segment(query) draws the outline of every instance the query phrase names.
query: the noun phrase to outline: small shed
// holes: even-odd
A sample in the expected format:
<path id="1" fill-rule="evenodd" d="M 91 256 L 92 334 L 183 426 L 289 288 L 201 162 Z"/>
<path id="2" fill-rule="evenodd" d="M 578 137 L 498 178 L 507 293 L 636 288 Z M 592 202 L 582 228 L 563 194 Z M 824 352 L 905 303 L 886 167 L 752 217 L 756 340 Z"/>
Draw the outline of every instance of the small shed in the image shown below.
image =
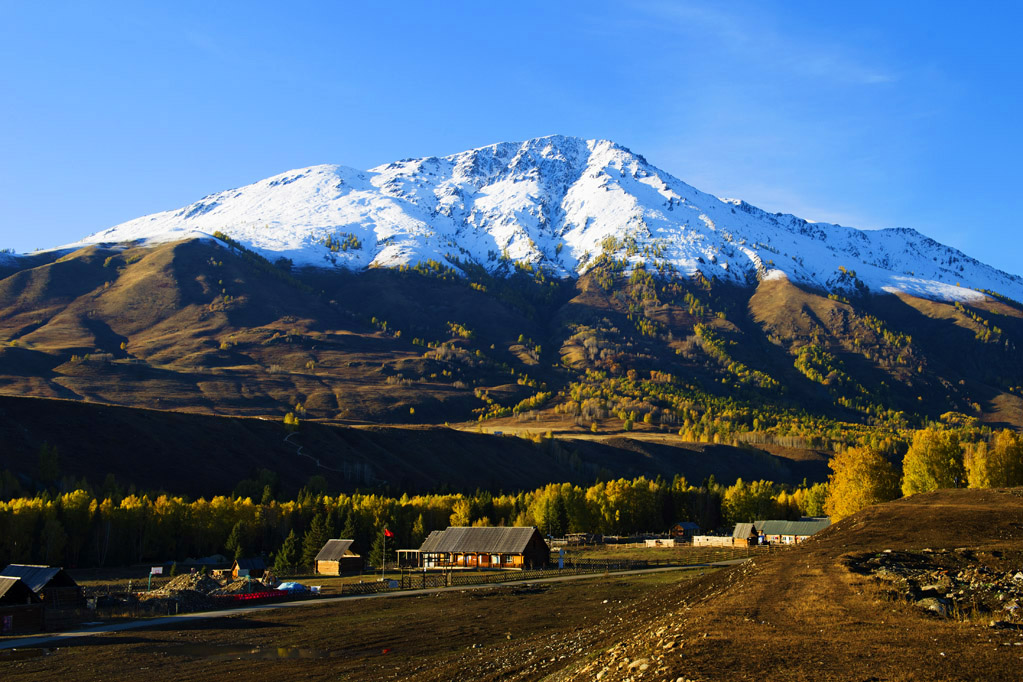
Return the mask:
<path id="1" fill-rule="evenodd" d="M 0 577 L 20 579 L 26 587 L 38 596 L 47 609 L 78 609 L 86 606 L 83 591 L 69 574 L 60 567 L 54 567 L 38 565 L 30 565 L 12 564 L 0 571 Z"/>
<path id="2" fill-rule="evenodd" d="M 748 546 L 757 544 L 759 535 L 754 523 L 737 523 L 733 531 L 732 538 L 732 544 L 735 546 Z"/>
<path id="3" fill-rule="evenodd" d="M 362 556 L 352 551 L 353 539 L 329 539 L 315 558 L 315 567 L 317 574 L 338 575 L 342 573 L 361 571 L 364 565 Z"/>
<path id="4" fill-rule="evenodd" d="M 475 568 L 514 569 L 537 568 L 546 566 L 550 559 L 550 548 L 535 527 L 450 527 L 445 530 L 431 532 L 419 550 L 399 550 L 399 566 L 413 568 Z"/>
<path id="5" fill-rule="evenodd" d="M 0 636 L 41 631 L 44 626 L 43 606 L 39 596 L 28 587 L 20 578 L 6 577 L 0 577 Z"/>
<path id="6" fill-rule="evenodd" d="M 253 578 L 261 578 L 265 573 L 267 568 L 266 563 L 262 557 L 256 557 L 252 558 L 242 558 L 235 561 L 231 569 L 231 574 L 234 579 L 246 576 Z M 245 570 L 247 573 L 240 573 Z"/>

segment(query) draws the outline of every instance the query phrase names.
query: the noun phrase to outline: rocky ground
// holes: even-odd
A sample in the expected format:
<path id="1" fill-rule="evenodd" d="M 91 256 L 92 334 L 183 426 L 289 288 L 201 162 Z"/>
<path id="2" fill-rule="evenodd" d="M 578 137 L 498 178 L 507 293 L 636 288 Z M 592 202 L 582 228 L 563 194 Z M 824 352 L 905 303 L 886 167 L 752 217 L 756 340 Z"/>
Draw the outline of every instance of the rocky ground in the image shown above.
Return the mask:
<path id="1" fill-rule="evenodd" d="M 873 577 L 893 599 L 902 599 L 941 616 L 965 620 L 987 619 L 989 627 L 1023 627 L 1023 551 L 976 551 L 965 548 L 933 550 L 928 548 L 918 552 L 897 552 L 889 550 L 878 553 L 849 557 L 848 564 L 850 570 Z"/>

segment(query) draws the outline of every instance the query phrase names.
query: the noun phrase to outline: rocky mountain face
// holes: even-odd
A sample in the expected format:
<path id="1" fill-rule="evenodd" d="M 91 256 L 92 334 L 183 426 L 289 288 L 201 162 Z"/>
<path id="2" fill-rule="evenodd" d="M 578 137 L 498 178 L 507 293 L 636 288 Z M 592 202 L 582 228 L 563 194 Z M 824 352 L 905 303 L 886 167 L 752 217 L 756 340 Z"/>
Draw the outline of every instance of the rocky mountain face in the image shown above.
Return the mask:
<path id="1" fill-rule="evenodd" d="M 245 187 L 216 193 L 181 209 L 142 217 L 92 235 L 77 244 L 114 244 L 132 241 L 158 242 L 223 232 L 269 259 L 288 258 L 295 264 L 363 270 L 370 267 L 412 266 L 431 260 L 457 268 L 468 262 L 498 273 L 511 262 L 544 269 L 561 278 L 586 273 L 601 254 L 628 260 L 628 270 L 637 265 L 663 272 L 739 284 L 754 284 L 765 277 L 780 276 L 833 293 L 898 291 L 939 300 L 979 300 L 983 289 L 1023 301 L 1023 278 L 1001 272 L 909 229 L 865 231 L 765 212 L 740 200 L 720 199 L 702 192 L 646 162 L 643 157 L 610 141 L 551 136 L 518 143 L 501 143 L 448 156 L 403 160 L 366 171 L 325 164 L 287 172 Z"/>

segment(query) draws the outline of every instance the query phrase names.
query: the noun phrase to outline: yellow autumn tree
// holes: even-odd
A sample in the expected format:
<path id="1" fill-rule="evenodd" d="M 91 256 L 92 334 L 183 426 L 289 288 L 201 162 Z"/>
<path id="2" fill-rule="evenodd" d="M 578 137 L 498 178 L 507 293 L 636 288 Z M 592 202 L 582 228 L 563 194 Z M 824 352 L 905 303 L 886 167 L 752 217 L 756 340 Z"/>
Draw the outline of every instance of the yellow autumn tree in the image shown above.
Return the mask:
<path id="1" fill-rule="evenodd" d="M 899 496 L 899 483 L 898 476 L 893 466 L 879 450 L 867 447 L 849 448 L 833 457 L 829 463 L 832 473 L 829 478 L 828 491 L 824 506 L 825 512 L 835 521 L 853 514 L 866 507 L 894 499 Z"/>
<path id="2" fill-rule="evenodd" d="M 990 443 L 980 442 L 967 448 L 964 459 L 969 488 L 1010 487 L 1023 485 L 1023 442 L 1018 434 L 1009 430 L 1003 430 L 995 434 Z"/>
<path id="3" fill-rule="evenodd" d="M 452 508 L 452 512 L 449 518 L 449 525 L 456 527 L 466 527 L 471 525 L 470 504 L 468 500 L 464 499 L 458 499 L 454 504 Z"/>
<path id="4" fill-rule="evenodd" d="M 966 478 L 963 463 L 963 453 L 956 432 L 934 427 L 930 427 L 916 432 L 911 445 L 903 461 L 903 470 L 902 491 L 905 496 L 939 489 L 960 487 L 965 484 Z"/>

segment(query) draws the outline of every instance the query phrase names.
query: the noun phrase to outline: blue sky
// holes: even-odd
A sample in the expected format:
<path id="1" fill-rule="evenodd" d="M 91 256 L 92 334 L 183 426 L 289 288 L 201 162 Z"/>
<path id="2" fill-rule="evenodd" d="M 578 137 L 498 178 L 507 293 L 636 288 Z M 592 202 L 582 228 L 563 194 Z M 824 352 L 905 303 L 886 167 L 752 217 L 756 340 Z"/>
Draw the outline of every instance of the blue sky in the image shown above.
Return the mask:
<path id="1" fill-rule="evenodd" d="M 909 226 L 1008 272 L 1022 273 L 1023 231 L 1019 218 L 1021 90 L 1023 3 L 990 3 L 968 9 L 960 3 L 672 2 L 626 1 L 478 3 L 472 2 L 309 3 L 305 2 L 0 3 L 0 246 L 22 251 L 65 243 L 134 217 L 184 205 L 212 192 L 245 184 L 293 168 L 328 162 L 364 168 L 402 158 L 453 153 L 481 145 L 555 133 L 615 140 L 697 188 L 722 196 L 739 197 L 768 210 L 867 228 Z"/>

